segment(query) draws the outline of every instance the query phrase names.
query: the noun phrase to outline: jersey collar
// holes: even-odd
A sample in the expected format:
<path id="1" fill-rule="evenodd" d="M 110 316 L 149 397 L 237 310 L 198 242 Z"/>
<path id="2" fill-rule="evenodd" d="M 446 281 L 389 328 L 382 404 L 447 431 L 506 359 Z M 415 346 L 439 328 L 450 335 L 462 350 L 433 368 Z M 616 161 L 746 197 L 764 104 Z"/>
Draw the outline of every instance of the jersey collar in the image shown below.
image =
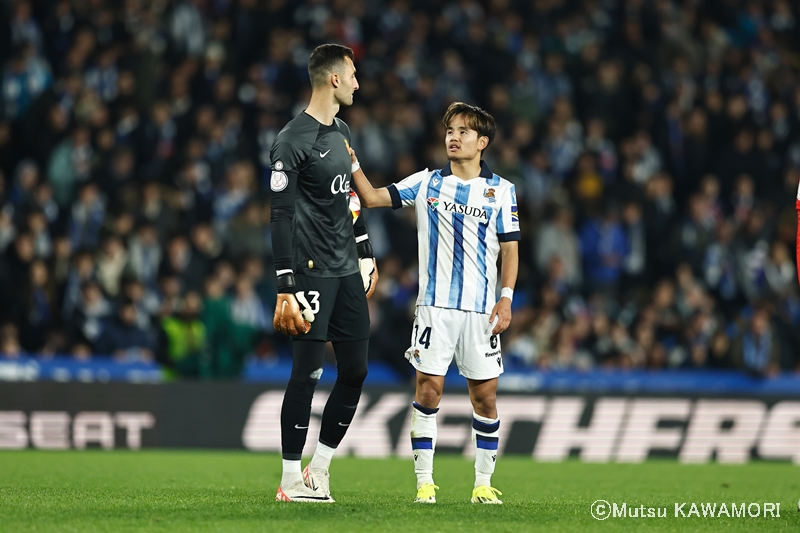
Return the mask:
<path id="1" fill-rule="evenodd" d="M 491 182 L 498 181 L 500 180 L 495 180 L 495 176 L 485 161 L 482 160 L 481 163 L 480 177 L 490 181 Z M 444 176 L 452 175 L 451 165 L 449 163 L 443 167 L 441 171 L 441 175 Z"/>

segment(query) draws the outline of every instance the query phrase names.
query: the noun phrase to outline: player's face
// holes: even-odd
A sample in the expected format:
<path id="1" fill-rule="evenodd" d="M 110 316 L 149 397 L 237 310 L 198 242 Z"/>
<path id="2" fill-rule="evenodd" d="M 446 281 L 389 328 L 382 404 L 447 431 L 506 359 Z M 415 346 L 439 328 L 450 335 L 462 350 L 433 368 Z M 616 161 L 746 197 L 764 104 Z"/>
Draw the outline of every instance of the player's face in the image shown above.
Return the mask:
<path id="1" fill-rule="evenodd" d="M 465 119 L 462 115 L 455 115 L 446 129 L 445 145 L 449 161 L 467 161 L 472 160 L 480 156 L 479 152 L 486 147 L 486 137 L 479 137 L 476 130 L 469 128 Z"/>
<path id="2" fill-rule="evenodd" d="M 335 90 L 335 98 L 338 104 L 346 106 L 352 105 L 354 100 L 354 92 L 360 87 L 355 75 L 356 71 L 353 61 L 349 58 L 345 58 L 345 65 L 339 77 L 339 85 Z"/>

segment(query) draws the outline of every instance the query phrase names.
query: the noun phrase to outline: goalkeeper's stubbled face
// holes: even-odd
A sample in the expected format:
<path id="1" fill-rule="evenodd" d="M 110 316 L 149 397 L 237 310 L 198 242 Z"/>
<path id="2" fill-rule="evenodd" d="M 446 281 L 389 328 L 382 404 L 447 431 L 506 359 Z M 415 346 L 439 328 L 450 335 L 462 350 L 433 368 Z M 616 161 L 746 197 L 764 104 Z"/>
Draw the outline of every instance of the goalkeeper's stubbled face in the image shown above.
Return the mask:
<path id="1" fill-rule="evenodd" d="M 340 78 L 340 85 L 335 90 L 335 98 L 340 105 L 349 106 L 353 104 L 354 98 L 354 92 L 359 89 L 359 85 L 356 76 L 356 70 L 351 58 L 345 58 L 345 63 L 342 74 Z"/>

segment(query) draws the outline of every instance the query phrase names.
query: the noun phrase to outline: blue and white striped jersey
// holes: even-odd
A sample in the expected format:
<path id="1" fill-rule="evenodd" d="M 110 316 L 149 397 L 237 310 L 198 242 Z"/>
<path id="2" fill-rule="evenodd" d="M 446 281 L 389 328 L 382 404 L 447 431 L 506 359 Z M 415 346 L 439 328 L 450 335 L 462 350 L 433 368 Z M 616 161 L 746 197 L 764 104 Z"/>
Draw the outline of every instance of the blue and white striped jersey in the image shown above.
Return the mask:
<path id="1" fill-rule="evenodd" d="M 418 250 L 420 268 L 418 305 L 457 309 L 488 314 L 496 302 L 497 262 L 501 242 L 520 240 L 520 232 L 515 188 L 512 183 L 495 174 L 482 161 L 480 177 L 464 180 L 452 174 L 450 164 L 439 170 L 424 170 L 388 187 L 394 208 L 415 206 L 418 231 Z"/>

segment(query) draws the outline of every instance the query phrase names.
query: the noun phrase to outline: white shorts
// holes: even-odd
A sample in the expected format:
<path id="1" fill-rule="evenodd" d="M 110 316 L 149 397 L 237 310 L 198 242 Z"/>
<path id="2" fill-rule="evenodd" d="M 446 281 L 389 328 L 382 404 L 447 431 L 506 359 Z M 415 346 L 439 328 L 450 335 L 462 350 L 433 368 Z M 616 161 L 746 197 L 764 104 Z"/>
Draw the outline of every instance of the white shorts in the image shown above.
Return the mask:
<path id="1" fill-rule="evenodd" d="M 445 376 L 454 356 L 460 374 L 468 379 L 483 380 L 495 378 L 504 372 L 499 336 L 491 333 L 493 325 L 489 323 L 489 314 L 426 306 L 418 306 L 412 330 L 411 346 L 405 353 L 406 359 L 419 371 L 427 374 Z"/>

